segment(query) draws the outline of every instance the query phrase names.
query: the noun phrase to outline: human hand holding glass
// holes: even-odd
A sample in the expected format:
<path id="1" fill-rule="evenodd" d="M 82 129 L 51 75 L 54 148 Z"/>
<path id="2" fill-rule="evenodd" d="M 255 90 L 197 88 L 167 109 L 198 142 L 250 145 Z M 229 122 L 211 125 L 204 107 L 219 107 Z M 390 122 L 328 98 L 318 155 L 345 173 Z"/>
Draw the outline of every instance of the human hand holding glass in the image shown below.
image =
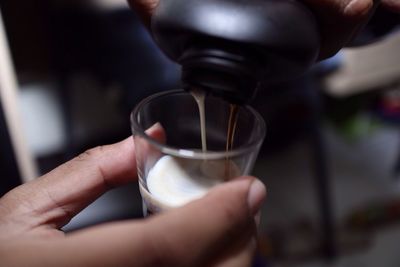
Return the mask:
<path id="1" fill-rule="evenodd" d="M 47 174 L 28 183 L 15 188 L 0 199 L 0 266 L 61 266 L 89 267 L 100 266 L 131 266 L 135 267 L 154 266 L 180 266 L 184 267 L 203 266 L 250 266 L 255 247 L 254 242 L 255 229 L 253 216 L 257 213 L 265 196 L 265 189 L 259 181 L 250 177 L 242 178 L 213 188 L 206 196 L 183 207 L 143 220 L 132 220 L 110 223 L 92 227 L 65 235 L 60 229 L 78 213 L 101 195 L 110 189 L 136 180 L 136 150 L 131 136 L 125 140 L 116 144 L 91 149 Z M 146 133 L 153 138 L 162 135 L 162 129 L 156 127 Z"/>
<path id="2" fill-rule="evenodd" d="M 259 113 L 247 106 L 240 107 L 236 117 L 232 112 L 232 105 L 219 98 L 209 96 L 205 98 L 205 114 L 206 144 L 202 143 L 200 125 L 199 107 L 191 94 L 180 90 L 175 90 L 161 93 L 151 96 L 139 103 L 131 115 L 131 124 L 135 142 L 139 184 L 143 200 L 144 214 L 152 213 L 180 206 L 205 195 L 212 187 L 240 176 L 249 175 L 254 164 L 265 135 L 265 124 Z M 150 137 L 145 130 L 150 127 L 162 129 L 162 133 L 155 138 Z M 231 137 L 228 135 L 229 126 L 234 126 Z"/>

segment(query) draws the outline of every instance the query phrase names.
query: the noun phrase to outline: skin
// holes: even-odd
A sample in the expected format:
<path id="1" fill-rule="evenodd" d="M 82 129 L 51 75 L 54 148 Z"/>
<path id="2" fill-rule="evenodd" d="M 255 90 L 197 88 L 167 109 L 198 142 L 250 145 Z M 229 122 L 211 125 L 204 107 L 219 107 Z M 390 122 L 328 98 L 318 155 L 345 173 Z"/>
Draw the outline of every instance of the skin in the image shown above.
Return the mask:
<path id="1" fill-rule="evenodd" d="M 135 150 L 131 137 L 119 143 L 90 150 L 34 181 L 15 188 L 0 199 L 0 266 L 111 266 L 178 266 L 214 266 L 218 267 L 233 266 L 241 267 L 250 266 L 255 247 L 255 239 L 256 227 L 254 219 L 266 195 L 265 187 L 254 177 L 243 177 L 216 187 L 203 198 L 180 208 L 143 220 L 112 223 L 93 227 L 66 235 L 59 229 L 98 197 L 111 188 L 125 184 L 136 179 Z M 331 56 L 348 43 L 371 15 L 376 5 L 370 0 L 303 0 L 313 11 L 321 25 L 322 47 L 320 54 L 321 59 Z M 130 0 L 131 6 L 136 9 L 143 19 L 145 24 L 149 25 L 151 17 L 158 3 L 158 0 Z M 381 4 L 388 9 L 400 12 L 400 0 L 382 0 Z M 156 138 L 163 137 L 159 129 L 150 129 L 149 134 Z"/>
<path id="2" fill-rule="evenodd" d="M 218 267 L 233 266 L 243 267 L 250 266 L 255 248 L 256 227 L 254 218 L 262 204 L 266 194 L 265 187 L 253 177 L 243 177 L 216 187 L 203 198 L 187 205 L 149 218 L 104 224 L 65 235 L 60 229 L 78 213 L 106 191 L 110 189 L 136 180 L 135 151 L 132 137 L 117 144 L 99 147 L 90 150 L 41 177 L 14 189 L 0 199 L 0 266 L 34 267 L 39 266 L 129 266 L 141 267 L 153 266 L 157 267 L 168 266 L 214 266 Z M 148 134 L 159 140 L 163 140 L 163 130 L 157 125 L 148 130 Z"/>
<path id="3" fill-rule="evenodd" d="M 323 0 L 300 0 L 304 3 L 313 11 L 320 25 L 320 29 L 322 38 L 321 49 L 319 58 L 324 59 L 332 56 L 338 52 L 342 47 L 346 46 L 353 37 L 368 20 L 377 6 L 379 2 L 383 7 L 395 12 L 400 12 L 400 0 Z M 151 17 L 160 0 L 128 0 L 133 9 L 137 10 L 146 25 L 150 25 Z"/>

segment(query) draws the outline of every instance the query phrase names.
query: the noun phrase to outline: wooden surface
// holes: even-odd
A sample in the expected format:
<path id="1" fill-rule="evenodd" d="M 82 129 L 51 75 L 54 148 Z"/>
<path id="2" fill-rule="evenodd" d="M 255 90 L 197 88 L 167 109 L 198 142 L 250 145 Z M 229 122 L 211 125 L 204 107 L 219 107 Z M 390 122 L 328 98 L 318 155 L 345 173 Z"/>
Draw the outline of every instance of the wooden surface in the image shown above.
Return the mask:
<path id="1" fill-rule="evenodd" d="M 1 14 L 0 12 L 0 99 L 3 109 L 12 143 L 20 172 L 21 178 L 24 182 L 28 181 L 36 177 L 38 173 L 33 157 L 28 147 L 26 138 L 24 134 L 23 125 L 19 110 L 18 91 L 18 87 L 8 45 Z"/>

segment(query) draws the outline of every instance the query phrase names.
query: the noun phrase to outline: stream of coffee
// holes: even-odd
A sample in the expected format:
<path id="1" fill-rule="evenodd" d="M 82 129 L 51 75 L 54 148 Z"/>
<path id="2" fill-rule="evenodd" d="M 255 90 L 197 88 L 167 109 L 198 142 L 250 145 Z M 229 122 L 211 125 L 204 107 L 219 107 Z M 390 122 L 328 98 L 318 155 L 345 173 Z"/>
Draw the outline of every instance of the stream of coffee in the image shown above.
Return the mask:
<path id="1" fill-rule="evenodd" d="M 164 155 L 157 162 L 149 172 L 146 178 L 141 177 L 139 180 L 139 187 L 143 200 L 143 208 L 145 216 L 165 210 L 183 205 L 206 194 L 210 188 L 224 181 L 227 181 L 240 175 L 240 170 L 232 158 L 226 156 L 219 160 L 195 160 Z M 207 152 L 205 104 L 206 93 L 202 90 L 191 90 L 191 93 L 197 104 L 200 118 L 202 152 Z M 227 123 L 226 141 L 225 148 L 227 152 L 233 149 L 239 109 L 240 107 L 231 103 L 229 107 L 229 112 L 226 123 Z"/>
<path id="2" fill-rule="evenodd" d="M 234 104 L 230 104 L 230 112 L 229 117 L 227 134 L 226 151 L 229 151 L 233 149 L 234 140 L 237 122 L 239 107 L 238 105 Z"/>
<path id="3" fill-rule="evenodd" d="M 205 107 L 205 97 L 206 95 L 204 91 L 197 89 L 193 89 L 190 91 L 192 95 L 197 103 L 199 111 L 200 119 L 201 134 L 202 150 L 203 152 L 207 152 L 207 148 L 206 131 L 206 126 Z"/>
<path id="4" fill-rule="evenodd" d="M 235 133 L 236 129 L 238 116 L 239 106 L 236 104 L 230 104 L 230 109 L 228 125 L 227 133 L 226 148 L 226 152 L 227 152 L 233 149 Z M 228 180 L 232 178 L 231 167 L 231 161 L 227 158 L 226 157 L 225 164 L 225 180 Z"/>
<path id="5" fill-rule="evenodd" d="M 203 152 L 207 152 L 206 128 L 205 105 L 205 99 L 206 95 L 203 90 L 193 89 L 190 91 L 196 102 L 197 103 L 200 117 L 200 126 L 201 132 L 202 150 Z M 227 134 L 226 145 L 226 152 L 227 152 L 233 149 L 234 140 L 237 123 L 238 114 L 239 106 L 235 104 L 230 104 L 230 109 L 229 114 Z M 225 162 L 224 180 L 229 180 L 231 177 L 231 167 L 232 162 L 226 157 Z"/>

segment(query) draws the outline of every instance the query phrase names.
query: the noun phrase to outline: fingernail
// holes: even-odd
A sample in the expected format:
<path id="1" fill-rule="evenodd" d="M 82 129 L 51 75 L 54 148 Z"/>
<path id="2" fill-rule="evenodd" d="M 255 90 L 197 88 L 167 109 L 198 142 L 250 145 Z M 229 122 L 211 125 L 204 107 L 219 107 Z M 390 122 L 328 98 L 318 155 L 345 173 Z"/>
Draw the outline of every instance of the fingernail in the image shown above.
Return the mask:
<path id="1" fill-rule="evenodd" d="M 161 124 L 158 122 L 154 124 L 145 131 L 147 135 L 148 134 L 149 135 L 155 131 L 161 128 Z"/>
<path id="2" fill-rule="evenodd" d="M 359 16 L 363 16 L 369 13 L 373 6 L 373 1 L 371 0 L 352 0 L 346 5 L 344 10 L 344 14 L 350 16 L 354 16 L 358 17 Z"/>
<path id="3" fill-rule="evenodd" d="M 266 196 L 266 189 L 263 183 L 257 179 L 254 179 L 254 180 L 250 186 L 248 197 L 248 202 L 249 208 L 252 214 L 252 215 L 256 215 L 261 207 L 263 203 Z"/>

